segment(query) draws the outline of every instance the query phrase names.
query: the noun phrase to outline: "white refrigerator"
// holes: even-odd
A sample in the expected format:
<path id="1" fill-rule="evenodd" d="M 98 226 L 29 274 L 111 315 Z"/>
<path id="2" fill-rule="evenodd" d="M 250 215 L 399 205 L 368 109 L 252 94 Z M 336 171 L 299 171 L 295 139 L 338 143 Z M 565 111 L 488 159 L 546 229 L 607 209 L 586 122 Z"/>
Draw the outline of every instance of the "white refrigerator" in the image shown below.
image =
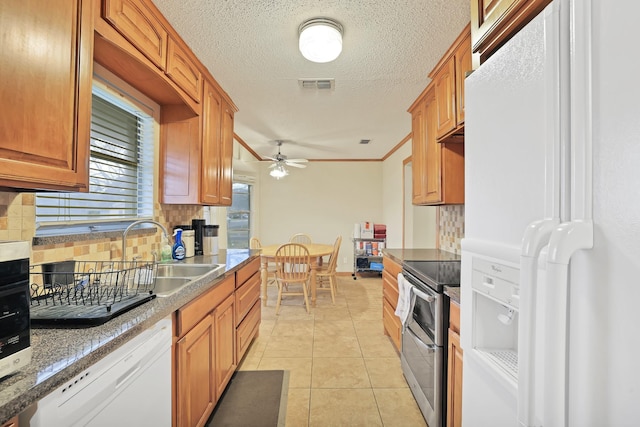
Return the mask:
<path id="1" fill-rule="evenodd" d="M 640 2 L 633 0 L 555 0 L 465 80 L 466 123 L 465 128 L 465 237 L 462 242 L 461 281 L 461 343 L 464 354 L 463 373 L 462 420 L 464 426 L 557 426 L 590 427 L 640 425 L 640 269 L 640 85 L 634 73 L 640 68 L 640 56 L 636 50 Z"/>

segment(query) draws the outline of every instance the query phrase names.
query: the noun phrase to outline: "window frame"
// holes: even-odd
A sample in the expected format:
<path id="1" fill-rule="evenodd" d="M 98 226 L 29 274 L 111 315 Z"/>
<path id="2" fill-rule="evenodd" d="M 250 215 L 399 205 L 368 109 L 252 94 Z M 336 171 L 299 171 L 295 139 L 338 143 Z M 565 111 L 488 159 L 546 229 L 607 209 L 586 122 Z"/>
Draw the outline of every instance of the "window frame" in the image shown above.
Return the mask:
<path id="1" fill-rule="evenodd" d="M 143 94 L 98 64 L 94 63 L 93 84 L 96 90 L 109 93 L 113 97 L 120 98 L 122 102 L 130 105 L 151 117 L 152 134 L 149 149 L 152 158 L 144 171 L 152 171 L 151 176 L 144 176 L 145 183 L 141 185 L 138 180 L 138 188 L 150 185 L 154 188 L 147 207 L 147 215 L 110 220 L 52 221 L 41 223 L 36 222 L 35 237 L 48 237 L 72 234 L 86 234 L 122 231 L 133 222 L 143 219 L 154 219 L 157 196 L 158 168 L 160 129 L 160 105 Z M 137 179 L 140 180 L 140 173 Z"/>

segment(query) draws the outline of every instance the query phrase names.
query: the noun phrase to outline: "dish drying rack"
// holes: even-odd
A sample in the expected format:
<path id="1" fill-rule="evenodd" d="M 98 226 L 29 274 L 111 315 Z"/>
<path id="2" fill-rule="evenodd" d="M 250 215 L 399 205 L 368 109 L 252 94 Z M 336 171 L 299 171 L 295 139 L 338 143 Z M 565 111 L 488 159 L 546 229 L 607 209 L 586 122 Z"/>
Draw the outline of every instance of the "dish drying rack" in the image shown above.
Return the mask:
<path id="1" fill-rule="evenodd" d="M 31 283 L 31 304 L 30 309 L 31 323 L 35 325 L 96 325 L 101 324 L 129 310 L 155 298 L 154 289 L 158 263 L 154 261 L 112 261 L 67 261 L 56 263 L 35 265 L 31 267 L 30 275 Z"/>

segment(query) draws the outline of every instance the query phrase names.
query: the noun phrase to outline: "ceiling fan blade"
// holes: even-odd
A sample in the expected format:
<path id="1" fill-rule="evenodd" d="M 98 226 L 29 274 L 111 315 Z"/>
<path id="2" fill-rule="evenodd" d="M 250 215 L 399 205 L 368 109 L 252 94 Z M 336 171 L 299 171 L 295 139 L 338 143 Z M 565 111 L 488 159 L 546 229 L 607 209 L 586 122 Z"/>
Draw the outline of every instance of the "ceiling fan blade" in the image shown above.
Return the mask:
<path id="1" fill-rule="evenodd" d="M 307 166 L 307 165 L 295 163 L 291 163 L 288 161 L 283 162 L 288 166 L 299 168 L 306 168 Z"/>
<path id="2" fill-rule="evenodd" d="M 287 157 L 286 161 L 289 162 L 306 163 L 309 161 L 306 159 L 288 159 Z"/>
<path id="3" fill-rule="evenodd" d="M 263 160 L 278 161 L 278 159 L 277 158 L 265 156 L 263 159 Z"/>
<path id="4" fill-rule="evenodd" d="M 271 164 L 268 168 L 270 169 L 275 167 L 278 166 L 279 163 L 277 162 L 275 162 Z"/>

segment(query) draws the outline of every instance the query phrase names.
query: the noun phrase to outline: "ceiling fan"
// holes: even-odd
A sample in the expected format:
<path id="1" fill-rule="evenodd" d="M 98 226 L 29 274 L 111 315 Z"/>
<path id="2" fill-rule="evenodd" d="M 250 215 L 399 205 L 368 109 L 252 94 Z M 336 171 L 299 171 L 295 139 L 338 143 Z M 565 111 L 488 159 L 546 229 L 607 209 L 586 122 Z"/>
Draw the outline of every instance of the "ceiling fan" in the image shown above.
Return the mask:
<path id="1" fill-rule="evenodd" d="M 284 168 L 284 165 L 299 168 L 304 168 L 307 166 L 302 163 L 306 163 L 309 161 L 306 159 L 288 159 L 286 155 L 281 154 L 280 148 L 283 142 L 284 141 L 279 140 L 275 141 L 278 146 L 278 152 L 275 156 L 271 157 L 265 157 L 274 163 L 268 167 L 273 170 L 271 174 L 274 176 L 273 171 L 278 171 L 284 175 L 288 174 Z"/>

